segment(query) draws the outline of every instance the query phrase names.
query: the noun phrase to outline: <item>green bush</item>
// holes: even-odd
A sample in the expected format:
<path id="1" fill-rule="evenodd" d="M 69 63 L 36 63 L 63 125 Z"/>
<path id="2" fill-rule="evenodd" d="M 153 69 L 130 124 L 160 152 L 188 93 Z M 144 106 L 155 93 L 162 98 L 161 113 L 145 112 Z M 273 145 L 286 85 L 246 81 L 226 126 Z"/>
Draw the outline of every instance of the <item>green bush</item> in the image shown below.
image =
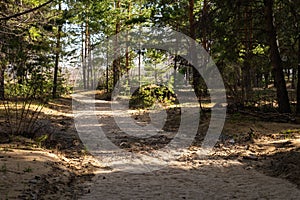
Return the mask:
<path id="1" fill-rule="evenodd" d="M 166 86 L 150 85 L 144 85 L 146 86 L 142 86 L 134 92 L 130 99 L 129 104 L 130 108 L 136 109 L 143 108 L 149 108 L 155 104 L 155 102 L 162 103 L 160 104 L 166 105 L 170 105 L 176 103 L 176 97 L 173 91 L 169 90 Z"/>

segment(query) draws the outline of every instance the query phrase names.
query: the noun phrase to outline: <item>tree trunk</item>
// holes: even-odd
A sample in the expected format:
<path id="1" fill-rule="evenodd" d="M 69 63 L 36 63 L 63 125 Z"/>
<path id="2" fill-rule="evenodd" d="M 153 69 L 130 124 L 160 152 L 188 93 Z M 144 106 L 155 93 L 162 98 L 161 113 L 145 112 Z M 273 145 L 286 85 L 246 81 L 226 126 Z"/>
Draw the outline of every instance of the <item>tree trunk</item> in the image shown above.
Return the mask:
<path id="1" fill-rule="evenodd" d="M 266 27 L 267 31 L 267 36 L 269 41 L 270 49 L 270 57 L 271 63 L 273 67 L 274 77 L 274 82 L 276 89 L 278 102 L 279 110 L 280 113 L 290 113 L 291 111 L 288 94 L 284 77 L 282 63 L 277 43 L 277 39 L 276 30 L 273 21 L 274 20 L 273 15 L 273 0 L 264 0 L 265 10 Z"/>
<path id="2" fill-rule="evenodd" d="M 243 95 L 242 98 L 244 103 L 250 99 L 251 95 L 252 88 L 251 81 L 250 64 L 248 60 L 249 59 L 247 55 L 243 63 L 242 72 L 242 91 Z"/>
<path id="3" fill-rule="evenodd" d="M 196 38 L 196 31 L 194 25 L 195 27 L 194 10 L 194 0 L 189 0 L 189 19 L 190 37 L 195 40 Z M 193 85 L 195 92 L 195 93 L 199 99 L 200 97 L 200 75 L 196 68 L 194 68 L 198 66 L 190 66 L 192 67 L 193 81 Z M 193 42 L 190 47 L 190 55 L 194 57 L 193 52 L 195 50 L 195 46 Z M 190 59 L 196 61 L 195 57 Z M 194 64 L 196 64 L 195 62 Z"/>
<path id="4" fill-rule="evenodd" d="M 113 87 L 115 87 L 119 79 L 119 68 L 118 61 L 116 58 L 113 62 Z"/>
<path id="5" fill-rule="evenodd" d="M 252 10 L 252 6 L 251 1 L 247 1 L 244 6 L 243 10 L 244 26 L 244 39 L 245 53 L 244 60 L 242 68 L 242 94 L 243 104 L 249 100 L 251 99 L 252 87 L 252 80 L 251 65 L 250 61 L 252 57 Z"/>
<path id="6" fill-rule="evenodd" d="M 115 58 L 113 62 L 113 86 L 115 87 L 118 81 L 119 81 L 120 71 L 120 59 L 116 57 Z M 119 17 L 117 17 L 116 24 L 115 34 L 118 34 L 120 31 L 120 21 Z M 116 37 L 115 46 L 115 52 L 117 52 L 119 48 L 118 45 L 118 37 Z M 119 11 L 120 5 L 120 0 L 117 0 L 116 5 L 116 9 L 118 9 Z M 118 53 L 117 54 L 118 56 Z"/>
<path id="7" fill-rule="evenodd" d="M 204 0 L 203 5 L 202 18 L 203 24 L 201 28 L 202 28 L 202 33 L 203 31 L 202 38 L 202 44 L 203 48 L 207 51 L 209 51 L 208 45 L 207 34 L 207 25 L 208 19 L 207 21 L 208 15 L 208 5 L 207 0 Z"/>
<path id="8" fill-rule="evenodd" d="M 82 66 L 83 78 L 82 76 L 83 80 L 83 83 L 84 89 L 87 89 L 86 80 L 86 63 L 85 48 L 84 28 L 84 21 L 82 24 L 82 41 L 81 54 Z"/>
<path id="9" fill-rule="evenodd" d="M 4 83 L 4 74 L 5 68 L 2 64 L 2 66 L 0 66 L 0 100 L 4 100 L 5 96 Z"/>
<path id="10" fill-rule="evenodd" d="M 131 96 L 131 84 L 129 72 L 130 68 L 129 64 L 130 62 L 130 58 L 128 42 L 128 29 L 132 28 L 131 27 L 130 25 L 127 26 L 126 35 L 126 45 L 125 62 L 126 78 L 128 82 L 127 83 L 129 87 L 130 94 Z M 128 21 L 131 20 L 131 2 L 129 2 L 128 6 L 127 15 L 128 15 L 127 19 Z"/>
<path id="11" fill-rule="evenodd" d="M 291 85 L 291 89 L 295 89 L 295 83 L 297 70 L 296 67 L 293 67 L 292 70 L 292 76 Z"/>
<path id="12" fill-rule="evenodd" d="M 109 64 L 108 59 L 109 61 L 109 54 L 108 56 L 109 52 L 109 49 L 108 51 L 109 46 L 107 46 L 106 59 L 106 90 L 107 94 L 109 91 Z"/>
<path id="13" fill-rule="evenodd" d="M 178 70 L 177 61 L 178 57 L 175 53 L 174 60 L 174 81 L 173 85 L 174 89 L 176 89 L 177 79 L 177 68 Z"/>
<path id="14" fill-rule="evenodd" d="M 300 115 L 300 34 L 298 37 L 298 64 L 297 68 L 298 72 L 296 73 L 298 73 L 297 82 L 297 102 L 296 111 L 297 115 Z"/>
<path id="15" fill-rule="evenodd" d="M 257 72 L 255 76 L 255 82 L 254 87 L 261 88 L 263 88 L 262 79 L 262 74 L 259 72 Z"/>
<path id="16" fill-rule="evenodd" d="M 92 58 L 92 50 L 91 46 L 90 31 L 88 26 L 87 35 L 87 51 L 88 67 L 88 74 L 87 79 L 88 85 L 88 89 L 93 89 L 94 85 L 93 79 Z"/>
<path id="17" fill-rule="evenodd" d="M 5 80 L 4 74 L 6 66 L 5 59 L 6 61 L 5 55 L 6 54 L 2 52 L 3 48 L 2 44 L 0 42 L 0 52 L 1 50 L 0 55 L 1 58 L 0 63 L 0 100 L 4 100 L 5 96 L 5 88 L 4 84 Z M 6 22 L 0 22 L 0 27 L 4 30 L 6 29 L 4 28 L 6 24 Z M 5 39 L 5 35 L 1 33 L 0 37 L 3 39 Z"/>
<path id="18" fill-rule="evenodd" d="M 264 85 L 265 89 L 268 89 L 269 83 L 269 73 L 265 73 L 264 75 L 265 87 Z"/>
<path id="19" fill-rule="evenodd" d="M 58 84 L 57 82 L 58 76 L 59 64 L 59 60 L 61 48 L 60 46 L 61 40 L 60 42 L 61 38 L 62 25 L 60 23 L 58 26 L 58 30 L 56 44 L 55 62 L 54 71 L 53 84 L 52 97 L 55 98 L 57 97 L 57 88 Z M 59 3 L 59 13 L 61 10 L 61 3 Z"/>
<path id="20" fill-rule="evenodd" d="M 89 89 L 90 87 L 90 71 L 89 54 L 89 35 L 90 37 L 89 28 L 89 21 L 88 16 L 86 20 L 85 35 L 85 58 L 86 74 L 86 89 Z"/>

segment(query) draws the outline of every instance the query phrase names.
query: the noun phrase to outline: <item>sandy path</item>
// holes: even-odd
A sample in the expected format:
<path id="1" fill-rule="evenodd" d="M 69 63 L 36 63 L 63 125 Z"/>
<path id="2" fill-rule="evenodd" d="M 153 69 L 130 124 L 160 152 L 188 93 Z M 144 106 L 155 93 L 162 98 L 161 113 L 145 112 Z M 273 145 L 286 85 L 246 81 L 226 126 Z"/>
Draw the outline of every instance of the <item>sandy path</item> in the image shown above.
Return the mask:
<path id="1" fill-rule="evenodd" d="M 160 170 L 147 173 L 138 174 L 123 172 L 113 168 L 110 170 L 101 170 L 97 172 L 90 190 L 90 194 L 84 196 L 80 199 L 234 199 L 300 199 L 300 191 L 294 184 L 282 179 L 270 177 L 260 173 L 252 169 L 248 169 L 238 161 L 208 158 L 200 160 L 197 157 L 187 162 L 183 161 L 172 162 L 172 165 L 166 167 Z M 104 118 L 113 116 L 109 108 L 109 102 L 96 100 L 96 109 L 97 115 Z M 115 124 L 104 124 L 108 121 L 100 121 L 100 125 L 112 130 L 116 129 Z M 86 122 L 93 122 L 87 118 L 82 118 Z M 87 135 L 90 130 L 86 128 Z M 190 154 L 194 154 L 191 150 Z"/>
<path id="2" fill-rule="evenodd" d="M 220 160 L 211 162 L 203 160 L 204 165 L 193 168 L 187 168 L 183 169 L 177 168 L 168 168 L 151 173 L 141 174 L 136 174 L 120 172 L 99 173 L 94 179 L 94 184 L 91 189 L 91 193 L 81 198 L 83 199 L 171 199 L 258 199 L 299 199 L 300 193 L 296 186 L 284 180 L 270 177 L 264 175 L 259 173 L 254 170 L 245 170 L 240 163 L 232 161 Z"/>

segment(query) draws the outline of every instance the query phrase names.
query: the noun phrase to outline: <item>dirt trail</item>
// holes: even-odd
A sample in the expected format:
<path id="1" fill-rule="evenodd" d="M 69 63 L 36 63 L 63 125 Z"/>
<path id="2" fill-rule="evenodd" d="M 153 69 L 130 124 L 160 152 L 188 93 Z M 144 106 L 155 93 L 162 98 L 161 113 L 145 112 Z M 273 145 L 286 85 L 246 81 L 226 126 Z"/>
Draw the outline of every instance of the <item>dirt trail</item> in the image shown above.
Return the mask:
<path id="1" fill-rule="evenodd" d="M 235 161 L 217 160 L 200 160 L 201 164 L 191 164 L 187 166 L 183 163 L 179 166 L 169 167 L 156 172 L 144 174 L 135 174 L 120 172 L 114 172 L 104 173 L 99 172 L 94 179 L 95 183 L 90 190 L 92 192 L 80 199 L 172 199 L 260 199 L 299 199 L 300 193 L 296 186 L 284 180 L 266 176 L 253 170 L 248 170 L 244 169 L 241 163 Z"/>
<path id="2" fill-rule="evenodd" d="M 90 156 L 83 145 L 79 140 L 72 113 L 70 99 L 65 99 L 60 103 L 59 112 L 55 111 L 58 105 L 53 104 L 51 124 L 55 126 L 55 130 L 50 130 L 51 134 L 50 140 L 46 143 L 51 150 L 35 148 L 31 141 L 20 146 L 20 142 L 0 145 L 0 199 L 57 199 L 234 199 L 299 199 L 300 195 L 300 162 L 300 137 L 299 132 L 300 126 L 295 124 L 254 121 L 243 121 L 239 115 L 236 120 L 233 116 L 227 120 L 222 134 L 214 152 L 209 157 L 201 158 L 195 153 L 202 149 L 195 143 L 191 148 L 187 149 L 168 165 L 164 165 L 162 169 L 145 173 L 130 173 L 122 171 L 122 168 L 114 167 L 109 159 L 95 159 Z M 162 147 L 171 141 L 177 129 L 176 124 L 176 111 L 167 114 L 174 115 L 168 120 L 170 124 L 156 137 L 149 139 L 138 139 L 130 137 L 120 130 L 112 118 L 120 113 L 110 111 L 110 101 L 96 100 L 96 108 L 97 122 L 90 120 L 89 115 L 83 120 L 88 124 L 84 128 L 84 132 L 89 135 L 91 125 L 102 128 L 106 136 L 111 142 L 125 151 L 146 153 Z M 143 111 L 131 115 L 137 124 L 144 125 L 149 119 L 149 115 Z M 249 140 L 249 128 L 253 129 L 256 135 L 254 140 Z M 122 155 L 116 159 L 122 161 L 126 160 Z M 111 151 L 108 155 L 114 157 Z"/>
<path id="3" fill-rule="evenodd" d="M 90 194 L 85 195 L 80 199 L 234 199 L 299 199 L 300 195 L 300 191 L 296 185 L 285 180 L 264 175 L 253 168 L 238 161 L 238 157 L 229 160 L 221 158 L 220 156 L 209 156 L 204 159 L 200 159 L 195 153 L 201 147 L 195 147 L 185 152 L 185 156 L 180 158 L 170 163 L 170 165 L 160 170 L 141 174 L 129 173 L 113 167 L 109 170 L 98 170 L 93 180 L 94 182 L 90 190 Z M 116 144 L 127 150 L 132 151 L 136 148 L 139 150 L 150 146 L 144 145 L 141 149 L 139 141 L 131 141 L 130 138 L 123 137 L 122 133 L 111 119 L 115 113 L 111 113 L 108 102 L 96 100 L 96 110 L 99 121 L 103 129 L 107 130 L 107 136 Z"/>

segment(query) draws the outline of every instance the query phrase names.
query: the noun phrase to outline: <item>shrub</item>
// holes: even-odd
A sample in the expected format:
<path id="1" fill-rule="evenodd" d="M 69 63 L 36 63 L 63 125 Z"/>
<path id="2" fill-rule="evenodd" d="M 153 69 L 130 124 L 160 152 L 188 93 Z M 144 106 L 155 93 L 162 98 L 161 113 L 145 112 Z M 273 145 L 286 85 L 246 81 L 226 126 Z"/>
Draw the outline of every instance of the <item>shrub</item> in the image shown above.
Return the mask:
<path id="1" fill-rule="evenodd" d="M 143 108 L 149 108 L 155 104 L 155 102 L 162 103 L 160 104 L 166 105 L 170 105 L 176 103 L 176 96 L 173 91 L 169 90 L 168 87 L 159 85 L 144 85 L 146 86 L 142 86 L 135 91 L 131 97 L 129 104 L 130 108 L 136 109 Z"/>

